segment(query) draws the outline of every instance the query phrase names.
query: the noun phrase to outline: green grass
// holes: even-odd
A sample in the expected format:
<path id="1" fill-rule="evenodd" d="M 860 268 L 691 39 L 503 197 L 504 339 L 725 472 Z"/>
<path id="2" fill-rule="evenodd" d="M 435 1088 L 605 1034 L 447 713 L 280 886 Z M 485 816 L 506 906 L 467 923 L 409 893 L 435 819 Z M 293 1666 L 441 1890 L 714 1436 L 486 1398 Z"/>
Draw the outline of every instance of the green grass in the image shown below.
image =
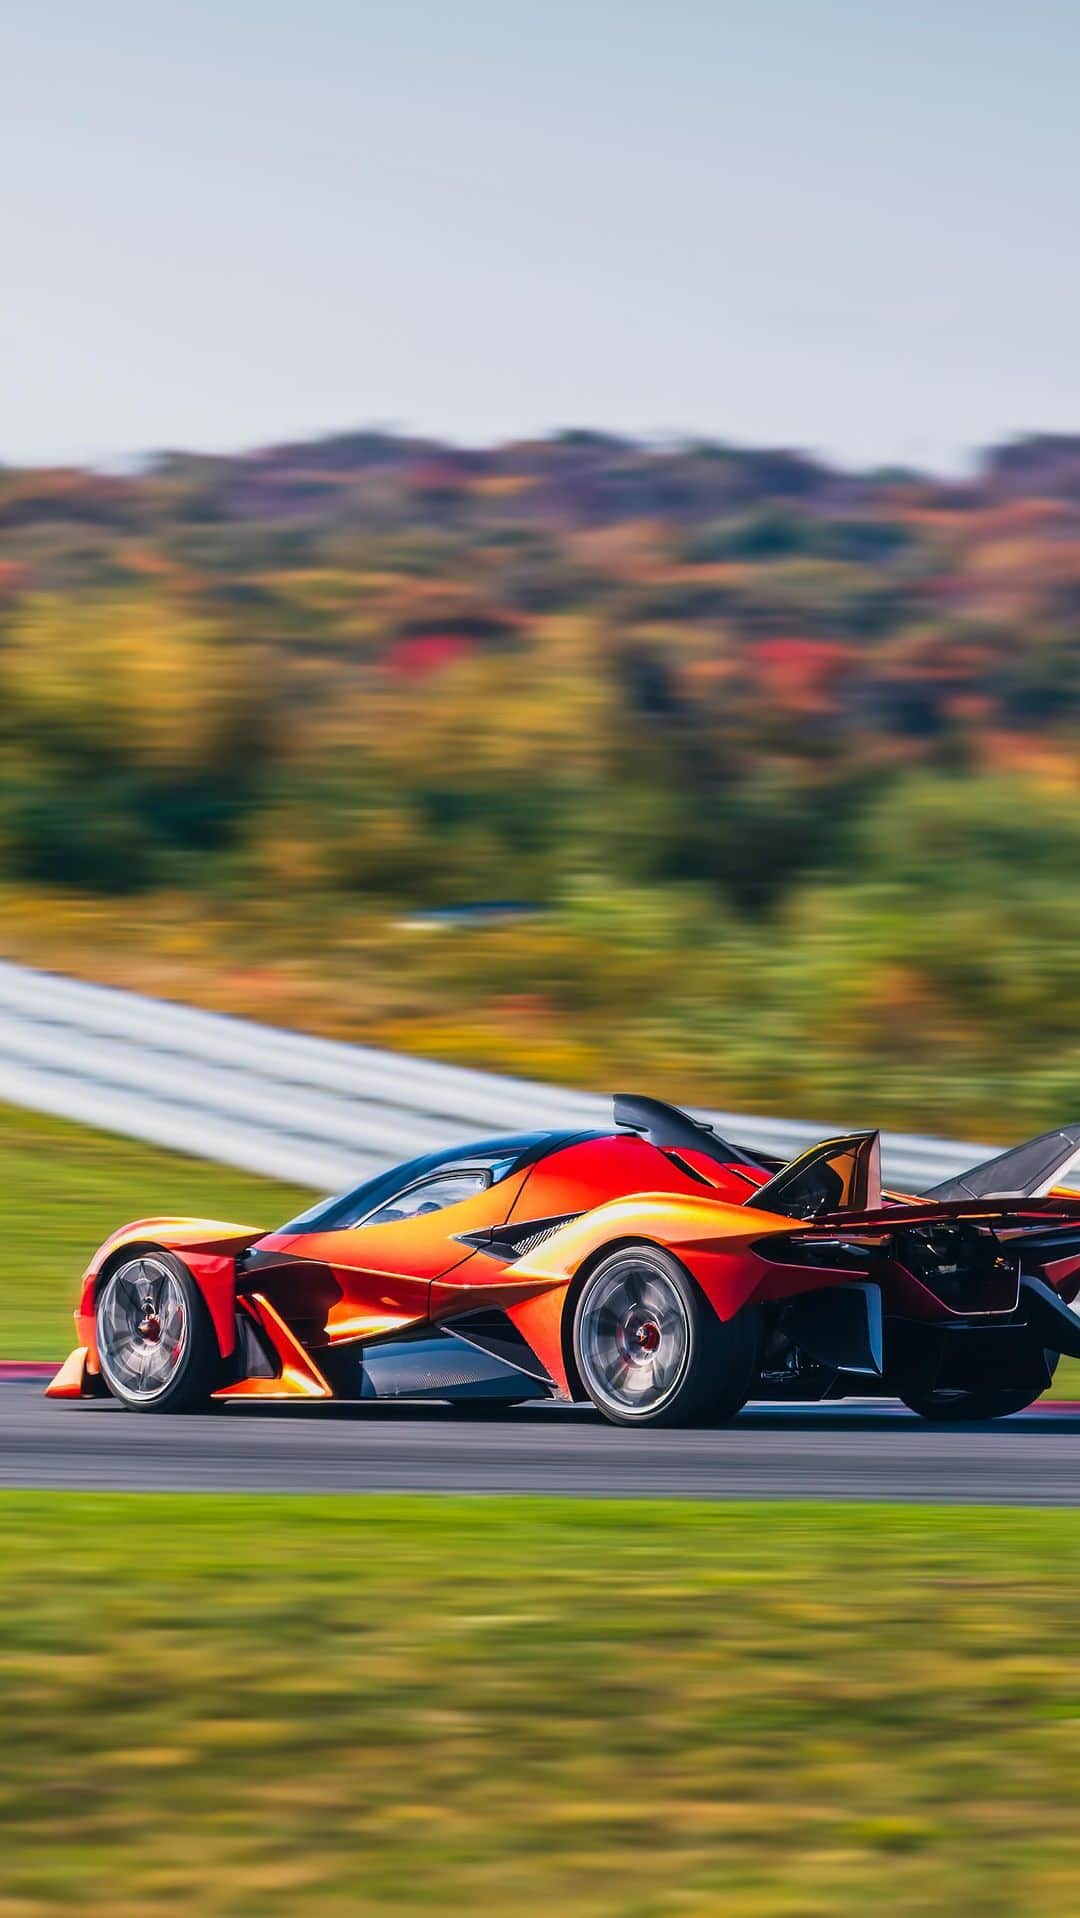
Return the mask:
<path id="1" fill-rule="evenodd" d="M 1080 1531 L 1072 1514 L 795 1505 L 731 1506 L 407 1498 L 261 1499 L 14 1493 L 0 1498 L 0 1913 L 6 1918 L 82 1913 L 118 1918 L 196 1911 L 203 1918 L 404 1913 L 559 1914 L 563 1918 L 857 1918 L 877 1909 L 897 1918 L 1057 1918 L 1080 1907 Z"/>
<path id="2" fill-rule="evenodd" d="M 0 1358 L 63 1358 L 72 1344 L 71 1313 L 78 1294 L 78 1281 L 94 1248 L 112 1231 L 133 1218 L 173 1213 L 265 1224 L 267 1229 L 292 1215 L 311 1195 L 241 1173 L 28 1112 L 0 1107 Z"/>

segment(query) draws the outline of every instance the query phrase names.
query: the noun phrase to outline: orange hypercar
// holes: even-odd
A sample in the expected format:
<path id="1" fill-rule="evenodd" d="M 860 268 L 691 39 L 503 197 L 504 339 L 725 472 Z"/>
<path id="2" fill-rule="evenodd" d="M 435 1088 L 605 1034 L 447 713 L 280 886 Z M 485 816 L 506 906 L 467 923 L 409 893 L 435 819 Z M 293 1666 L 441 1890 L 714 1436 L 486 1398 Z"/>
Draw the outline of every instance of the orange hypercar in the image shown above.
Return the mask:
<path id="1" fill-rule="evenodd" d="M 1043 1136 L 922 1197 L 881 1191 L 878 1134 L 862 1133 L 816 1145 L 784 1167 L 762 1161 L 671 1106 L 620 1096 L 612 1133 L 534 1134 L 498 1139 L 422 1157 L 319 1204 L 274 1232 L 204 1220 L 146 1219 L 115 1233 L 90 1261 L 76 1315 L 79 1343 L 49 1391 L 61 1398 L 110 1393 L 132 1409 L 187 1410 L 214 1400 L 435 1398 L 507 1405 L 538 1397 L 587 1398 L 615 1424 L 681 1424 L 728 1419 L 750 1396 L 804 1399 L 891 1393 L 929 1417 L 989 1417 L 1020 1409 L 1045 1389 L 1061 1351 L 1080 1356 L 1080 1320 L 1067 1303 L 1080 1288 L 1080 1197 L 1060 1187 L 1080 1158 L 1080 1126 Z"/>

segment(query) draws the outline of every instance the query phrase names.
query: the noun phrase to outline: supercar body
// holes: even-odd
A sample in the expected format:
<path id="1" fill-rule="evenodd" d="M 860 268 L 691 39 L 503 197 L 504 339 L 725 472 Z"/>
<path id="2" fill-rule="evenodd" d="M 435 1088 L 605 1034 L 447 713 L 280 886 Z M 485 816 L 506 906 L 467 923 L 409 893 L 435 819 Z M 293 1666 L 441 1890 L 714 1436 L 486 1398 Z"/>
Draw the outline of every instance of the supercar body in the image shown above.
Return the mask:
<path id="1" fill-rule="evenodd" d="M 144 1219 L 111 1236 L 90 1261 L 75 1316 L 79 1343 L 49 1391 L 60 1398 L 109 1393 L 133 1409 L 188 1410 L 213 1400 L 434 1398 L 507 1405 L 538 1398 L 590 1399 L 606 1418 L 621 1425 L 710 1422 L 732 1416 L 749 1397 L 827 1398 L 850 1392 L 896 1394 L 929 1417 L 991 1416 L 1021 1408 L 1046 1388 L 1060 1352 L 1080 1354 L 1080 1318 L 1069 1307 L 1080 1285 L 1080 1197 L 1065 1188 L 1080 1158 L 1080 1127 L 1044 1136 L 926 1196 L 882 1193 L 876 1132 L 822 1143 L 783 1167 L 732 1144 L 677 1109 L 646 1099 L 618 1097 L 613 1132 L 520 1134 L 430 1154 L 318 1204 L 274 1232 L 204 1220 Z"/>

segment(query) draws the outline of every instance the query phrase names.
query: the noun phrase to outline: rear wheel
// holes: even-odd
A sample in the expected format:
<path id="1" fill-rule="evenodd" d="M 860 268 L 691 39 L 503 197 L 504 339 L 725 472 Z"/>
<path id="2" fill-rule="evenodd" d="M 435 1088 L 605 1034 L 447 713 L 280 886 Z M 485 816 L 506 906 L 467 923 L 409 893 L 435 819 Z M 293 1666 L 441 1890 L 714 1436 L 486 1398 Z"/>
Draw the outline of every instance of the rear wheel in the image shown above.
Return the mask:
<path id="1" fill-rule="evenodd" d="M 927 1420 L 942 1422 L 977 1422 L 1009 1416 L 1025 1409 L 1040 1397 L 1045 1386 L 1033 1394 L 1028 1388 L 974 1392 L 944 1389 L 922 1393 L 901 1394 L 902 1400 L 913 1412 Z"/>
<path id="2" fill-rule="evenodd" d="M 589 1397 L 606 1419 L 616 1424 L 668 1426 L 721 1422 L 733 1416 L 747 1400 L 756 1370 L 759 1336 L 757 1313 L 745 1310 L 726 1323 L 718 1319 L 684 1268 L 673 1256 L 651 1245 L 624 1246 L 601 1262 L 588 1279 L 577 1303 L 573 1331 L 574 1360 Z"/>
<path id="3" fill-rule="evenodd" d="M 192 1276 L 178 1259 L 164 1251 L 155 1249 L 126 1260 L 107 1275 L 99 1291 L 96 1312 L 96 1338 L 102 1375 L 112 1395 L 133 1410 L 187 1411 L 207 1404 L 217 1376 L 217 1345 L 205 1303 Z"/>

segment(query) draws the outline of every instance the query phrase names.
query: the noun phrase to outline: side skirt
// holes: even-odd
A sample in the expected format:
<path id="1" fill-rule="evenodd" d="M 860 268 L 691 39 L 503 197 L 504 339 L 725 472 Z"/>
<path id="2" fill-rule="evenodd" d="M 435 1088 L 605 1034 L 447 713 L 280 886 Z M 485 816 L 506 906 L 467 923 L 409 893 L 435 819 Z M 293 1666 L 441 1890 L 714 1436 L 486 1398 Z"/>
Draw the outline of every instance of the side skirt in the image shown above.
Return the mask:
<path id="1" fill-rule="evenodd" d="M 554 1395 L 552 1382 L 530 1374 L 504 1357 L 449 1329 L 428 1327 L 409 1335 L 373 1343 L 337 1346 L 332 1352 L 319 1353 L 338 1397 L 363 1401 L 403 1399 L 432 1400 L 543 1400 Z"/>

